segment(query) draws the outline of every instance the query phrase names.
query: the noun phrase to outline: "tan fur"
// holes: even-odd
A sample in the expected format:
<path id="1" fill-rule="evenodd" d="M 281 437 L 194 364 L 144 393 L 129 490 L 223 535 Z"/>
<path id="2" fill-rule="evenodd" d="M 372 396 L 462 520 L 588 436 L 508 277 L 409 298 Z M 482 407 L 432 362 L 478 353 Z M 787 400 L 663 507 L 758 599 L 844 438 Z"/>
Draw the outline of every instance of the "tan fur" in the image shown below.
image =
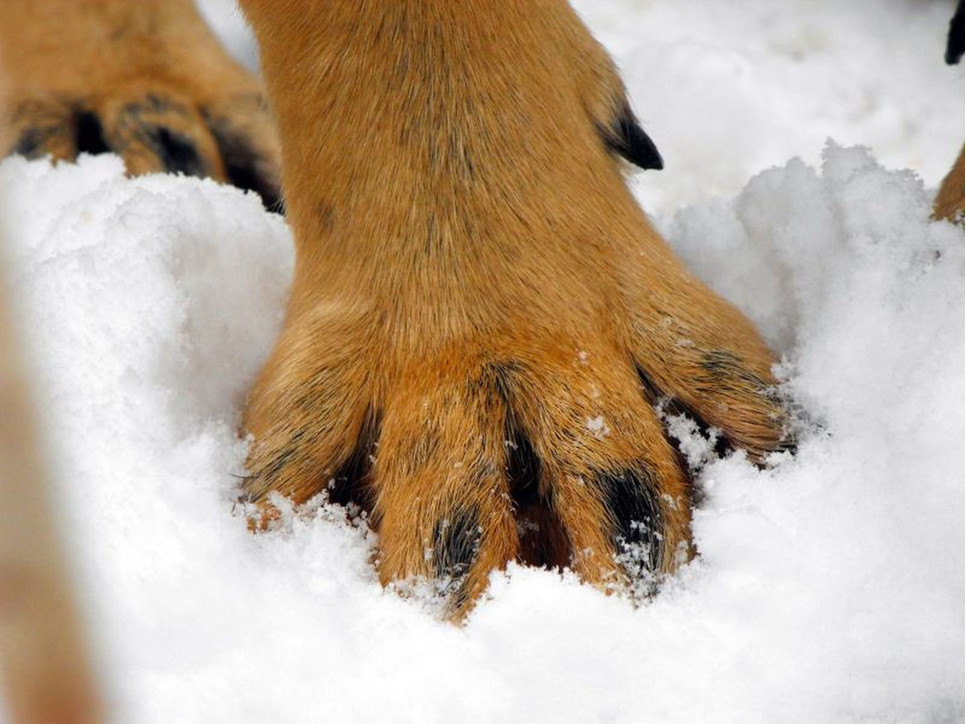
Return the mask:
<path id="1" fill-rule="evenodd" d="M 960 153 L 952 168 L 943 181 L 934 203 L 933 218 L 938 219 L 943 219 L 962 225 L 964 221 L 964 176 L 964 148 Z"/>
<path id="2" fill-rule="evenodd" d="M 609 59 L 564 0 L 402 0 L 366 3 L 355 0 L 241 0 L 259 40 L 269 94 L 279 127 L 288 217 L 297 246 L 295 275 L 284 329 L 250 396 L 243 425 L 254 435 L 244 493 L 270 521 L 273 492 L 300 504 L 327 490 L 333 500 L 354 500 L 369 509 L 380 536 L 379 578 L 385 583 L 415 576 L 447 580 L 452 617 L 464 616 L 486 587 L 489 574 L 512 560 L 573 567 L 583 579 L 609 590 L 627 584 L 641 569 L 626 559 L 643 525 L 659 536 L 644 567 L 668 573 L 690 557 L 691 486 L 654 410 L 655 394 L 669 395 L 757 459 L 782 442 L 782 411 L 771 395 L 773 358 L 747 319 L 688 272 L 652 228 L 625 185 L 623 165 L 604 143 L 626 105 L 624 89 Z M 217 111 L 259 143 L 271 166 L 273 137 L 256 101 L 255 82 L 218 48 L 187 0 L 10 0 L 0 4 L 2 57 L 13 77 L 4 142 L 11 149 L 28 140 L 59 159 L 75 156 L 78 111 L 96 113 L 109 146 L 121 152 L 132 174 L 158 169 L 161 160 L 142 128 L 164 126 L 192 141 L 208 175 L 223 179 L 229 163 L 211 121 Z M 23 34 L 45 24 L 44 43 Z M 57 66 L 65 48 L 77 65 Z"/>
<path id="3" fill-rule="evenodd" d="M 381 420 L 377 443 L 365 442 L 361 497 L 372 501 L 381 543 L 380 576 L 384 582 L 415 575 L 433 577 L 441 522 L 478 510 L 478 550 L 457 598 L 457 616 L 484 590 L 488 573 L 520 554 L 507 475 L 507 429 L 518 429 L 530 442 L 541 465 L 539 485 L 567 534 L 574 567 L 586 580 L 603 585 L 621 576 L 614 559 L 614 519 L 594 478 L 636 469 L 657 488 L 664 541 L 660 570 L 669 571 L 690 556 L 690 493 L 688 483 L 643 390 L 636 370 L 757 457 L 781 442 L 781 410 L 768 395 L 773 358 L 747 320 L 686 270 L 652 228 L 625 185 L 621 165 L 604 147 L 596 126 L 608 126 L 624 100 L 623 88 L 606 55 L 563 0 L 486 1 L 415 0 L 362 4 L 345 0 L 242 0 L 259 40 L 268 88 L 283 142 L 283 182 L 298 256 L 284 332 L 251 395 L 244 423 L 255 437 L 245 489 L 253 501 L 266 505 L 270 491 L 304 502 L 321 491 L 353 455 L 367 418 Z"/>
<path id="4" fill-rule="evenodd" d="M 213 129 L 231 138 L 244 137 L 258 157 L 264 175 L 277 178 L 278 143 L 270 117 L 259 101 L 261 90 L 258 81 L 228 56 L 198 15 L 191 0 L 1 0 L 0 5 L 0 64 L 7 84 L 0 98 L 0 154 L 29 147 L 28 155 L 50 155 L 56 160 L 71 160 L 77 156 L 77 126 L 82 113 L 100 121 L 105 144 L 122 156 L 130 173 L 166 171 L 164 160 L 145 140 L 145 129 L 163 128 L 176 133 L 195 146 L 201 162 L 197 174 L 227 180 L 223 155 Z"/>
<path id="5" fill-rule="evenodd" d="M 50 482 L 29 388 L 32 381 L 24 357 L 20 352 L 20 330 L 16 328 L 7 281 L 4 249 L 0 243 L 0 496 L 7 510 L 0 520 L 0 690 L 3 707 L 11 721 L 20 724 L 95 724 L 107 720 L 70 576 Z"/>

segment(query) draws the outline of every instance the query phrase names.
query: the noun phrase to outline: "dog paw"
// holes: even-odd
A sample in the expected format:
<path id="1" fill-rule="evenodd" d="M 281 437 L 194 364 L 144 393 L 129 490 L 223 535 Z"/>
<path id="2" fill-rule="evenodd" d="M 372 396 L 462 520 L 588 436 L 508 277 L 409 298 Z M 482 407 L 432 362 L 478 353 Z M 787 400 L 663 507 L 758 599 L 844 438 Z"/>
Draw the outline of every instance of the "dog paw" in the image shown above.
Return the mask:
<path id="1" fill-rule="evenodd" d="M 0 7 L 0 67 L 3 73 L 3 112 L 0 116 L 0 153 L 73 161 L 79 154 L 113 152 L 121 156 L 130 175 L 168 171 L 212 178 L 258 192 L 269 209 L 279 204 L 279 144 L 258 80 L 227 56 L 189 3 L 133 3 L 110 1 L 101 4 L 65 4 L 60 15 L 33 9 L 5 16 Z"/>
<path id="2" fill-rule="evenodd" d="M 288 209 L 296 246 L 296 269 L 284 330 L 249 399 L 243 425 L 254 436 L 242 495 L 269 518 L 277 494 L 300 506 L 319 494 L 363 506 L 379 536 L 378 572 L 383 582 L 428 578 L 447 594 L 449 616 L 462 618 L 484 591 L 491 572 L 513 561 L 573 568 L 582 579 L 608 591 L 625 590 L 644 580 L 659 580 L 691 557 L 691 482 L 654 409 L 658 397 L 668 397 L 756 459 L 783 445 L 783 412 L 773 396 L 773 358 L 748 320 L 689 273 L 651 227 L 624 182 L 625 160 L 650 169 L 662 165 L 657 149 L 635 120 L 612 63 L 566 3 L 510 4 L 498 10 L 444 2 L 424 13 L 406 5 L 304 3 L 297 23 L 265 0 L 244 0 L 260 42 L 266 77 L 286 148 Z"/>
<path id="3" fill-rule="evenodd" d="M 539 565 L 571 567 L 584 580 L 607 590 L 622 590 L 642 580 L 655 581 L 691 558 L 691 485 L 679 455 L 668 440 L 655 408 L 655 395 L 669 396 L 756 458 L 783 445 L 783 412 L 773 395 L 772 358 L 742 315 L 707 291 L 685 276 L 658 301 L 640 289 L 629 289 L 616 325 L 602 306 L 589 319 L 564 304 L 538 326 L 521 318 L 483 333 L 467 330 L 458 343 L 440 344 L 438 330 L 401 340 L 378 307 L 348 310 L 333 299 L 316 299 L 291 318 L 249 401 L 244 425 L 254 436 L 243 494 L 270 521 L 274 493 L 298 505 L 325 491 L 331 501 L 363 505 L 380 537 L 379 572 L 383 583 L 412 578 L 435 579 L 448 596 L 448 615 L 459 620 L 485 590 L 490 573 L 513 560 Z"/>

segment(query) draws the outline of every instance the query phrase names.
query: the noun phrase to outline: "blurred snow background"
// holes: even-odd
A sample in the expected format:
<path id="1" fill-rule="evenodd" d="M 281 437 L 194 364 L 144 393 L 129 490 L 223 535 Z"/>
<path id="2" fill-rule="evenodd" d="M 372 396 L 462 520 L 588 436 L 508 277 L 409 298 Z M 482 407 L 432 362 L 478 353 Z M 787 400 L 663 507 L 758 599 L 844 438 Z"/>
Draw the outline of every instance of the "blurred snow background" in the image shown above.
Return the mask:
<path id="1" fill-rule="evenodd" d="M 581 0 L 577 8 L 620 64 L 636 110 L 666 158 L 667 170 L 634 178 L 639 199 L 691 267 L 753 318 L 782 358 L 787 391 L 807 421 L 797 457 L 780 457 L 764 472 L 737 456 L 715 460 L 696 435 L 688 443 L 707 460 L 700 479 L 708 494 L 694 518 L 700 558 L 640 609 L 549 572 L 516 567 L 494 579 L 490 596 L 461 630 L 438 622 L 420 605 L 381 590 L 368 563 L 373 539 L 324 510 L 279 532 L 252 537 L 230 504 L 246 453 L 234 433 L 246 389 L 278 330 L 292 262 L 289 234 L 281 218 L 263 212 L 257 199 L 207 181 L 161 176 L 127 180 L 116 157 L 83 158 L 77 167 L 11 159 L 0 165 L 8 246 L 49 427 L 62 513 L 112 703 L 121 722 L 958 722 L 964 711 L 964 247 L 961 229 L 927 221 L 932 194 L 963 140 L 963 70 L 942 65 L 951 2 L 935 0 L 680 2 L 673 0 Z M 229 0 L 206 0 L 206 15 L 237 57 L 255 62 L 250 37 Z"/>

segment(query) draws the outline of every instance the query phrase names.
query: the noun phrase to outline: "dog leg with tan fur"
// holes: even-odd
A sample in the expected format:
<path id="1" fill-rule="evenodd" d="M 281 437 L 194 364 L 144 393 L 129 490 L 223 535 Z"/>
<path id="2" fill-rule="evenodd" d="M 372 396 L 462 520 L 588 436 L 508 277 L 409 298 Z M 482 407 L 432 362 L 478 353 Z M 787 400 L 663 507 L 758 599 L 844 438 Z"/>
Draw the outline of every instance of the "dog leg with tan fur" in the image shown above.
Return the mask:
<path id="1" fill-rule="evenodd" d="M 944 179 L 935 200 L 932 215 L 935 220 L 943 219 L 962 225 L 964 221 L 964 210 L 966 210 L 966 197 L 964 197 L 964 155 L 966 147 L 963 148 L 950 171 Z M 945 55 L 945 60 L 948 65 L 955 65 L 959 63 L 964 52 L 964 14 L 966 14 L 966 3 L 960 0 L 950 24 Z"/>
<path id="2" fill-rule="evenodd" d="M 953 223 L 964 224 L 964 206 L 966 206 L 966 197 L 964 197 L 964 154 L 966 147 L 960 153 L 952 168 L 943 181 L 934 202 L 933 219 L 944 219 Z"/>
<path id="3" fill-rule="evenodd" d="M 624 183 L 624 161 L 660 168 L 658 150 L 635 121 L 612 63 L 564 0 L 401 0 L 391 3 L 359 3 L 348 0 L 242 0 L 260 44 L 267 87 L 282 139 L 283 183 L 296 246 L 295 277 L 284 330 L 250 397 L 244 425 L 255 435 L 244 489 L 249 500 L 270 517 L 273 492 L 303 502 L 328 489 L 335 500 L 354 500 L 370 509 L 380 536 L 380 575 L 384 583 L 413 576 L 448 580 L 451 616 L 461 618 L 485 588 L 489 573 L 514 559 L 573 567 L 586 580 L 610 590 L 643 572 L 668 573 L 690 557 L 690 484 L 653 408 L 652 393 L 670 395 L 757 459 L 782 444 L 782 411 L 771 395 L 773 358 L 747 319 L 688 272 L 654 231 Z"/>
<path id="4" fill-rule="evenodd" d="M 191 0 L 0 0 L 0 156 L 13 152 L 33 158 L 49 155 L 55 160 L 73 160 L 80 153 L 115 152 L 122 156 L 131 174 L 169 171 L 213 178 L 259 192 L 269 208 L 278 202 L 278 142 L 257 80 L 228 56 L 200 18 Z"/>

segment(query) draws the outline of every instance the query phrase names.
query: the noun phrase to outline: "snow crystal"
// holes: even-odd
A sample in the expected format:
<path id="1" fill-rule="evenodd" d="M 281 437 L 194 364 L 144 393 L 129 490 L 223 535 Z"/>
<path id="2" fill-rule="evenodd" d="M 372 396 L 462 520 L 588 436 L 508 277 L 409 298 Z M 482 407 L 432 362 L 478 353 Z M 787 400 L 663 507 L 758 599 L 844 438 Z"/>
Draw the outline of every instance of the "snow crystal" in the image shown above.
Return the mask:
<path id="1" fill-rule="evenodd" d="M 587 418 L 585 426 L 593 435 L 599 439 L 603 439 L 610 433 L 610 429 L 603 416 L 598 416 L 593 418 Z"/>

